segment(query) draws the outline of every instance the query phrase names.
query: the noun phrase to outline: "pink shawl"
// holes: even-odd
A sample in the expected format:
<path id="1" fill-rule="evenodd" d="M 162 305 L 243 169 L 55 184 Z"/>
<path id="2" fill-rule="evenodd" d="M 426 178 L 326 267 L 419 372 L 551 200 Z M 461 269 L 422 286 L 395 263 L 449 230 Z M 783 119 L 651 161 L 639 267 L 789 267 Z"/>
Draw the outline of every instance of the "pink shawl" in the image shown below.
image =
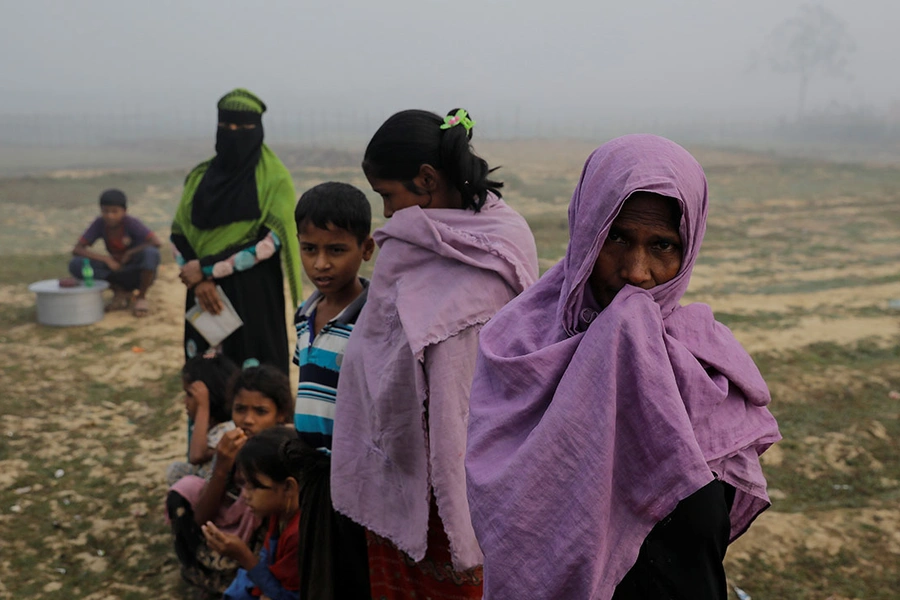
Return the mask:
<path id="1" fill-rule="evenodd" d="M 501 199 L 491 196 L 480 213 L 455 209 L 422 209 L 414 206 L 397 212 L 375 235 L 380 250 L 369 289 L 368 300 L 348 341 L 339 380 L 332 451 L 332 499 L 336 510 L 391 541 L 418 562 L 426 553 L 430 494 L 433 489 L 456 569 L 466 569 L 481 563 L 482 556 L 472 529 L 466 500 L 464 464 L 471 370 L 454 372 L 454 362 L 474 364 L 475 338 L 460 334 L 473 327 L 481 327 L 508 301 L 537 279 L 537 256 L 533 237 L 523 218 L 507 206 Z M 426 352 L 458 335 L 474 342 L 458 348 L 468 356 L 444 357 L 442 373 L 425 370 Z M 464 395 L 446 404 L 429 403 L 437 391 Z"/>
<path id="2" fill-rule="evenodd" d="M 687 287 L 706 227 L 707 183 L 701 167 L 680 145 L 651 135 L 635 135 L 616 139 L 595 150 L 587 161 L 569 208 L 570 243 L 565 258 L 536 284 L 505 307 L 482 329 L 475 378 L 471 389 L 469 435 L 466 462 L 469 503 L 473 524 L 485 557 L 485 599 L 582 598 L 606 600 L 635 561 L 644 538 L 682 500 L 717 476 L 738 490 L 731 515 L 733 540 L 769 505 L 758 456 L 781 436 L 768 409 L 769 392 L 755 364 L 726 327 L 715 321 L 709 306 L 677 304 Z M 682 209 L 681 234 L 684 254 L 681 269 L 675 279 L 647 291 L 626 285 L 610 305 L 598 313 L 587 282 L 604 240 L 624 201 L 635 191 L 647 191 L 678 199 Z"/>

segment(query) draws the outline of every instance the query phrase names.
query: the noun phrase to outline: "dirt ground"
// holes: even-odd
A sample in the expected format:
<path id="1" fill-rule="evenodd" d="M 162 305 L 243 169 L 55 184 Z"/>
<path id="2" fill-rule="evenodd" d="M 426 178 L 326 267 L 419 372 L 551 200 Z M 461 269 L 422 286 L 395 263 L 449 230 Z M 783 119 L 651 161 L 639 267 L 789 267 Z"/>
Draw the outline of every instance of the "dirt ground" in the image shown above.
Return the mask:
<path id="1" fill-rule="evenodd" d="M 900 298 L 900 192 L 900 170 L 890 166 L 838 165 L 785 160 L 753 153 L 699 149 L 695 152 L 708 172 L 713 202 L 707 239 L 686 300 L 707 302 L 757 359 L 773 390 L 773 407 L 786 439 L 763 456 L 774 505 L 729 549 L 727 561 L 730 582 L 758 600 L 780 598 L 839 599 L 896 597 L 887 584 L 900 578 L 900 445 L 900 313 L 890 302 Z M 182 363 L 183 290 L 172 262 L 165 263 L 149 296 L 152 311 L 142 320 L 120 311 L 87 328 L 47 328 L 34 323 L 34 296 L 26 289 L 29 282 L 64 270 L 65 265 L 36 267 L 24 256 L 38 244 L 47 255 L 62 257 L 95 210 L 47 199 L 46 205 L 15 197 L 32 182 L 0 180 L 0 204 L 3 210 L 0 255 L 19 270 L 0 276 L 0 353 L 3 424 L 0 439 L 0 597 L 69 598 L 117 598 L 186 597 L 187 590 L 179 580 L 161 510 L 166 464 L 183 457 L 186 446 L 185 423 L 176 376 Z M 510 180 L 509 202 L 528 217 L 542 246 L 542 266 L 550 266 L 565 247 L 565 206 L 591 145 L 561 141 L 553 144 L 484 144 L 484 151 Z M 41 185 L 86 185 L 91 191 L 123 176 L 135 189 L 133 209 L 164 235 L 183 174 L 63 170 L 51 173 Z M 294 170 L 298 186 L 326 175 L 365 185 L 359 174 L 338 168 Z"/>

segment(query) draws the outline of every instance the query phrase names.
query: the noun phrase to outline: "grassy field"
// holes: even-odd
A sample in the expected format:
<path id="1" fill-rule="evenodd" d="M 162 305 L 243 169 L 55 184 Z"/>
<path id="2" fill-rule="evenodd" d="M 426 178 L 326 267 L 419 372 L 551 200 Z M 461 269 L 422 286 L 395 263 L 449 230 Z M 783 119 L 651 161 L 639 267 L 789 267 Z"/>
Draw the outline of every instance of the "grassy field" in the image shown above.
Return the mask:
<path id="1" fill-rule="evenodd" d="M 900 297 L 900 166 L 811 162 L 737 151 L 696 148 L 695 153 L 708 172 L 712 202 L 707 237 L 686 301 L 707 302 L 753 354 L 773 390 L 773 408 L 785 439 L 763 457 L 774 504 L 728 552 L 729 581 L 758 600 L 894 599 L 900 572 L 900 313 L 888 301 Z M 179 579 L 162 510 L 165 466 L 185 454 L 185 425 L 178 380 L 183 303 L 174 265 L 167 260 L 151 295 L 152 314 L 140 321 L 124 313 L 110 314 L 94 326 L 56 329 L 37 326 L 28 282 L 64 275 L 69 249 L 95 213 L 99 191 L 115 185 L 129 193 L 131 211 L 165 236 L 180 193 L 184 169 L 107 170 L 80 168 L 0 177 L 0 390 L 0 413 L 0 598 L 181 598 L 189 592 Z M 493 164 L 501 164 L 507 200 L 527 217 L 537 238 L 542 268 L 549 268 L 566 250 L 566 206 L 590 147 L 579 142 L 486 144 L 480 148 Z M 327 178 L 367 187 L 353 152 L 285 150 L 299 192 Z"/>

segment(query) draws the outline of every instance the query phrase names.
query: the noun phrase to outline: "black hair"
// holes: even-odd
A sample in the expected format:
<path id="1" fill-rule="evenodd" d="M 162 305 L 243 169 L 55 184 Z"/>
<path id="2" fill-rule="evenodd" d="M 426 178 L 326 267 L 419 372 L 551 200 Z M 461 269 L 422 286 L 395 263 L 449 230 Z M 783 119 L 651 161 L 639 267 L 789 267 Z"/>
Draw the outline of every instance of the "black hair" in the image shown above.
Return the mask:
<path id="1" fill-rule="evenodd" d="M 238 371 L 232 379 L 230 387 L 230 397 L 233 403 L 234 399 L 241 390 L 255 391 L 272 400 L 276 405 L 278 415 L 285 417 L 286 421 L 291 421 L 293 417 L 295 401 L 291 391 L 290 383 L 287 375 L 275 367 L 267 364 L 250 367 Z"/>
<path id="2" fill-rule="evenodd" d="M 209 403 L 210 417 L 217 423 L 222 423 L 231 419 L 231 396 L 228 392 L 229 388 L 229 382 L 238 369 L 235 363 L 225 356 L 220 354 L 208 357 L 203 355 L 195 356 L 187 361 L 182 370 L 182 379 L 188 383 L 200 381 L 206 385 L 209 393 Z"/>
<path id="3" fill-rule="evenodd" d="M 356 237 L 358 243 L 362 244 L 369 236 L 371 228 L 371 206 L 365 194 L 353 185 L 339 182 L 325 182 L 311 188 L 301 195 L 295 209 L 295 219 L 298 231 L 311 224 L 320 229 L 328 229 L 329 225 L 346 230 Z"/>
<path id="4" fill-rule="evenodd" d="M 258 474 L 263 474 L 277 483 L 282 483 L 292 476 L 302 487 L 309 464 L 326 459 L 325 455 L 306 445 L 297 435 L 296 431 L 289 427 L 272 427 L 261 432 L 248 439 L 238 453 L 235 462 L 237 469 L 244 477 L 246 482 L 255 487 L 264 488 L 258 478 Z"/>
<path id="5" fill-rule="evenodd" d="M 127 210 L 127 197 L 121 190 L 115 189 L 108 189 L 101 193 L 99 200 L 99 206 L 116 206 Z"/>
<path id="6" fill-rule="evenodd" d="M 461 123 L 445 129 L 441 128 L 444 118 L 425 110 L 406 110 L 397 113 L 386 120 L 376 132 L 366 148 L 362 167 L 366 175 L 371 178 L 400 181 L 413 193 L 421 193 L 412 182 L 423 164 L 431 165 L 448 179 L 450 185 L 460 192 L 464 209 L 472 209 L 477 212 L 482 208 L 489 192 L 499 196 L 504 183 L 488 178 L 495 169 L 489 168 L 487 162 L 473 152 L 470 143 L 472 132 Z M 459 109 L 452 109 L 447 116 L 455 116 Z"/>

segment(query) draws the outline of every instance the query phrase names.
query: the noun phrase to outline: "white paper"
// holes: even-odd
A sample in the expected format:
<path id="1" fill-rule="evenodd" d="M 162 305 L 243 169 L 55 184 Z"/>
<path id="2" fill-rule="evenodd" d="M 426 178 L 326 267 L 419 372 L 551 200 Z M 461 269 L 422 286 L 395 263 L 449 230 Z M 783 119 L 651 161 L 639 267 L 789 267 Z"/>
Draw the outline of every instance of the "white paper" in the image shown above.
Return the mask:
<path id="1" fill-rule="evenodd" d="M 223 306 L 222 310 L 218 315 L 214 315 L 202 309 L 198 303 L 186 312 L 185 319 L 204 337 L 211 347 L 216 347 L 232 333 L 243 325 L 243 321 L 237 313 L 227 296 L 220 286 L 216 286 L 218 296 Z"/>

